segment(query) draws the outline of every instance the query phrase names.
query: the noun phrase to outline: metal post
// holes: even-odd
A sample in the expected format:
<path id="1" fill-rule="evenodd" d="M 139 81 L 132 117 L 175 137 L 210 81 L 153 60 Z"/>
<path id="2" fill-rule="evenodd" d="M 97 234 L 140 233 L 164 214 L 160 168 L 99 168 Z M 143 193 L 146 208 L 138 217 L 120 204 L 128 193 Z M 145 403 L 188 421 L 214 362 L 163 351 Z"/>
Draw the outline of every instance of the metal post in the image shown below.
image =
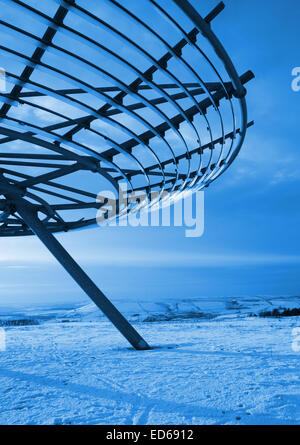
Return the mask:
<path id="1" fill-rule="evenodd" d="M 43 243 L 52 254 L 71 276 L 84 291 L 93 301 L 136 350 L 146 350 L 151 348 L 147 343 L 138 333 L 133 327 L 93 282 L 58 241 L 50 231 L 49 232 L 38 217 L 37 211 L 34 206 L 27 201 L 21 198 L 14 197 L 13 202 L 17 211 L 27 224 Z"/>

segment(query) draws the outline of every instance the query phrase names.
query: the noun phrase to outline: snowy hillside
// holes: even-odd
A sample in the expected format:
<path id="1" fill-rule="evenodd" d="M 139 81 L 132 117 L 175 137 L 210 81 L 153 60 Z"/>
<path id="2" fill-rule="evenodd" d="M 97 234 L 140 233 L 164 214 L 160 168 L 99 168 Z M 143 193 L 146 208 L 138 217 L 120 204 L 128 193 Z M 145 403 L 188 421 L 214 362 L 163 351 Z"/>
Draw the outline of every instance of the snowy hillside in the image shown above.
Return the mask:
<path id="1" fill-rule="evenodd" d="M 153 348 L 149 351 L 134 351 L 109 322 L 105 322 L 92 305 L 72 311 L 66 310 L 57 317 L 37 325 L 5 327 L 6 339 L 6 351 L 0 351 L 0 424 L 300 424 L 300 382 L 299 363 L 300 353 L 295 346 L 294 328 L 300 328 L 300 317 L 269 318 L 249 317 L 245 312 L 264 309 L 275 304 L 274 299 L 270 302 L 253 301 L 251 305 L 244 301 L 242 308 L 240 300 L 233 304 L 234 308 L 211 307 L 201 304 L 198 309 L 205 314 L 220 314 L 213 318 L 204 317 L 187 319 L 187 314 L 200 303 L 182 302 L 170 307 L 176 316 L 168 321 L 154 322 L 135 322 L 136 327 Z M 169 313 L 162 306 L 145 307 L 143 313 L 140 306 L 137 318 Z M 277 305 L 286 307 L 291 305 L 275 300 Z M 299 299 L 293 299 L 294 307 L 299 306 Z M 131 307 L 130 312 L 132 318 L 137 307 Z"/>
<path id="2" fill-rule="evenodd" d="M 300 297 L 282 297 L 261 296 L 257 297 L 240 297 L 230 298 L 226 297 L 212 298 L 199 297 L 199 298 L 179 300 L 165 299 L 161 301 L 144 301 L 140 302 L 134 301 L 117 301 L 115 305 L 131 320 L 147 322 L 162 321 L 193 319 L 210 319 L 221 316 L 226 318 L 234 316 L 243 317 L 255 314 L 259 314 L 264 311 L 286 308 L 300 308 Z M 92 303 L 87 305 L 61 314 L 61 317 L 74 321 L 76 320 L 85 321 L 99 321 L 104 318 L 100 310 Z"/>

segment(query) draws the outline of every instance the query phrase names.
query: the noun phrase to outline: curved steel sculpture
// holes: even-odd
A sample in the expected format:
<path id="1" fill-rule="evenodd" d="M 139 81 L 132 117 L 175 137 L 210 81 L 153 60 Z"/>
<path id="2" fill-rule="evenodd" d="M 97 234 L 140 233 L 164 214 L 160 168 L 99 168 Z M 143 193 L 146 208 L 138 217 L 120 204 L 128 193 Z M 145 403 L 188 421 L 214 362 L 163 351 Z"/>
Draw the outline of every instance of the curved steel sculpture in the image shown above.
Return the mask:
<path id="1" fill-rule="evenodd" d="M 243 143 L 247 129 L 253 122 L 248 123 L 244 84 L 254 76 L 250 71 L 239 77 L 230 58 L 211 28 L 211 23 L 224 8 L 222 1 L 204 19 L 187 0 L 162 1 L 158 0 L 129 1 L 103 0 L 99 3 L 80 0 L 47 0 L 36 9 L 33 1 L 0 0 L 2 11 L 0 23 L 2 38 L 0 47 L 1 63 L 5 70 L 7 90 L 0 92 L 0 146 L 0 236 L 19 236 L 36 234 L 74 279 L 137 350 L 150 347 L 95 285 L 51 233 L 82 228 L 96 223 L 96 211 L 107 212 L 107 201 L 96 200 L 99 190 L 110 189 L 118 193 L 120 184 L 125 182 L 129 193 L 143 194 L 149 198 L 154 191 L 161 201 L 166 191 L 175 196 L 206 187 L 226 170 L 236 157 Z M 135 210 L 132 206 L 125 209 L 127 213 Z M 150 198 L 142 204 L 150 205 Z"/>

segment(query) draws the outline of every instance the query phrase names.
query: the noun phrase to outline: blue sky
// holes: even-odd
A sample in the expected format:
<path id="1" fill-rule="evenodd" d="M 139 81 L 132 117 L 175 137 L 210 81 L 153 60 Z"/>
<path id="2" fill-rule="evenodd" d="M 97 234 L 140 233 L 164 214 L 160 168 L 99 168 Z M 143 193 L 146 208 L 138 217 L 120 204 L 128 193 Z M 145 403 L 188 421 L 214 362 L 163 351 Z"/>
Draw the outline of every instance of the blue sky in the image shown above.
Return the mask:
<path id="1" fill-rule="evenodd" d="M 111 296 L 124 297 L 126 292 L 139 298 L 152 292 L 157 298 L 175 295 L 183 297 L 205 295 L 230 294 L 297 294 L 299 290 L 300 242 L 299 234 L 300 218 L 299 208 L 300 162 L 299 129 L 300 93 L 291 91 L 292 69 L 300 65 L 299 44 L 300 3 L 296 0 L 281 1 L 234 0 L 225 2 L 227 7 L 213 23 L 213 28 L 230 54 L 240 74 L 251 68 L 257 77 L 247 85 L 248 95 L 249 118 L 255 120 L 255 126 L 249 129 L 245 143 L 240 154 L 228 171 L 209 187 L 205 193 L 205 234 L 199 238 L 185 238 L 183 228 L 98 228 L 60 235 L 58 237 L 85 269 L 91 273 L 97 284 Z M 37 239 L 31 238 L 2 239 L 0 255 L 1 272 L 0 291 L 2 303 L 40 301 L 40 292 L 45 296 L 45 301 L 79 301 L 84 296 L 54 261 Z M 217 3 L 205 0 L 199 11 L 204 15 Z"/>

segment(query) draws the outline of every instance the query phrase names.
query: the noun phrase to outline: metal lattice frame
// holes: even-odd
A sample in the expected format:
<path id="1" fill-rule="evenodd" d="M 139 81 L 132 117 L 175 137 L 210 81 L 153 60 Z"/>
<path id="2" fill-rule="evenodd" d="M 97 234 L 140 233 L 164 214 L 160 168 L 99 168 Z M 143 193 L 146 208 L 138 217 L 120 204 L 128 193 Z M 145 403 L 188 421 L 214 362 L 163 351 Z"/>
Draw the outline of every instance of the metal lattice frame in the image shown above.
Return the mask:
<path id="1" fill-rule="evenodd" d="M 67 0 L 48 0 L 40 10 L 32 6 L 33 1 L 0 0 L 4 13 L 0 21 L 0 28 L 8 37 L 0 47 L 2 59 L 7 61 L 6 78 L 11 91 L 0 93 L 0 124 L 0 211 L 0 236 L 16 236 L 36 234 L 72 276 L 136 349 L 148 349 L 147 344 L 79 267 L 53 236 L 52 232 L 66 231 L 96 224 L 95 211 L 107 212 L 106 201 L 96 201 L 98 191 L 110 189 L 118 193 L 120 184 L 125 182 L 129 191 L 149 196 L 155 191 L 161 199 L 166 191 L 175 196 L 206 187 L 226 170 L 236 157 L 243 143 L 247 129 L 253 122 L 248 123 L 244 84 L 254 77 L 250 71 L 239 77 L 227 53 L 211 28 L 211 23 L 224 7 L 222 2 L 203 19 L 187 0 L 173 0 L 167 3 L 157 0 L 130 1 L 102 0 L 109 12 L 102 14 L 95 2 Z M 141 8 L 141 2 L 158 22 L 152 25 Z M 37 23 L 38 29 L 34 34 L 29 24 Z"/>

